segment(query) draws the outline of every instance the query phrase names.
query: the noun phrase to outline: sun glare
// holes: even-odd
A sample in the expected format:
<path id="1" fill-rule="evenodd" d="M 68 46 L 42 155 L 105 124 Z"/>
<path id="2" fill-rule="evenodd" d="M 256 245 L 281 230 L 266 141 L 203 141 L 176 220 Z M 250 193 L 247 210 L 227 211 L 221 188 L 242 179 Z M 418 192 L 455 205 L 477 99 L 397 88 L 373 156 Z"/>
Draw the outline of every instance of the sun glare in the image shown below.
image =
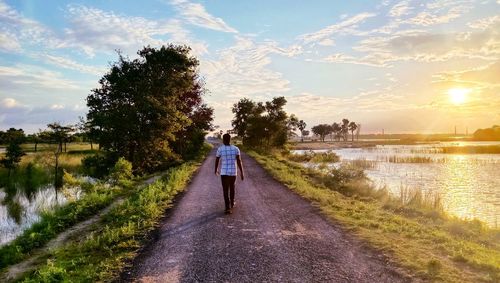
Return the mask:
<path id="1" fill-rule="evenodd" d="M 469 89 L 463 88 L 453 88 L 448 90 L 448 93 L 450 101 L 454 104 L 457 105 L 465 103 L 467 96 L 467 95 L 470 91 Z"/>

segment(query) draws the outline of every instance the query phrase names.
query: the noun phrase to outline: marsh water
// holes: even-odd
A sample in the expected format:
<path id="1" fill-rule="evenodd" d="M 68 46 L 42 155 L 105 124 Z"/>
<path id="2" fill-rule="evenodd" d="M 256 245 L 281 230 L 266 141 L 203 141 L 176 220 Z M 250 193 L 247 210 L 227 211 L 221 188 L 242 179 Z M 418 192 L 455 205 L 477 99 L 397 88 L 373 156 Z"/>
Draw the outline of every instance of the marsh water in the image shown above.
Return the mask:
<path id="1" fill-rule="evenodd" d="M 23 193 L 18 193 L 14 198 L 22 207 L 21 215 L 19 224 L 9 213 L 7 206 L 2 204 L 2 202 L 6 195 L 4 191 L 0 189 L 0 246 L 6 244 L 14 239 L 33 224 L 39 221 L 42 213 L 52 209 L 58 205 L 62 205 L 68 202 L 68 197 L 78 199 L 82 192 L 78 189 L 74 189 L 66 191 L 65 194 L 59 192 L 56 199 L 56 192 L 53 186 L 47 186 L 40 189 L 29 200 Z"/>
<path id="2" fill-rule="evenodd" d="M 445 142 L 445 143 L 410 145 L 382 145 L 366 148 L 345 148 L 333 150 L 342 160 L 366 160 L 372 164 L 371 168 L 365 169 L 365 173 L 377 187 L 385 187 L 396 196 L 405 188 L 419 189 L 428 192 L 438 192 L 442 200 L 444 209 L 450 213 L 464 219 L 478 219 L 493 227 L 499 227 L 500 205 L 500 154 L 446 154 L 440 153 L 440 147 L 461 146 L 500 145 L 500 142 Z M 416 163 L 404 160 L 420 159 L 426 162 Z M 305 150 L 296 150 L 295 153 L 301 153 Z M 318 152 L 327 150 L 314 150 Z M 399 162 L 393 162 L 396 158 Z"/>

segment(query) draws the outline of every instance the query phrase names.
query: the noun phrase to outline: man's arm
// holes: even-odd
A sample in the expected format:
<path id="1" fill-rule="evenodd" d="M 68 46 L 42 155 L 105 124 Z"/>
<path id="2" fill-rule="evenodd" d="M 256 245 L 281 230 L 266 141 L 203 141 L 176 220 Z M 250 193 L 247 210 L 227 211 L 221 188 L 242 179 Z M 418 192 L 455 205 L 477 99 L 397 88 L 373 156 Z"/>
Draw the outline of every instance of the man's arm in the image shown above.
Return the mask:
<path id="1" fill-rule="evenodd" d="M 217 175 L 218 166 L 220 158 L 221 157 L 216 157 L 215 162 L 215 173 L 214 171 L 215 175 Z"/>
<path id="2" fill-rule="evenodd" d="M 244 180 L 244 172 L 242 162 L 240 155 L 236 155 L 237 165 L 240 171 L 241 180 Z"/>

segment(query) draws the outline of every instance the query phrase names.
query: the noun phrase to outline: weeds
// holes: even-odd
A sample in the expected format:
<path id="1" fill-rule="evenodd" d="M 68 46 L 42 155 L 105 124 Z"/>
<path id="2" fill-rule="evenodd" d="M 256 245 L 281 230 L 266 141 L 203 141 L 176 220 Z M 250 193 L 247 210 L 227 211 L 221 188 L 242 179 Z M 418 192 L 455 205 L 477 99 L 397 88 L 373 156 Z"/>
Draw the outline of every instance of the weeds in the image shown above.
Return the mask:
<path id="1" fill-rule="evenodd" d="M 291 161 L 300 162 L 324 163 L 332 163 L 340 161 L 340 159 L 333 151 L 319 152 L 315 152 L 311 151 L 307 151 L 302 154 L 291 154 L 287 156 Z"/>
<path id="2" fill-rule="evenodd" d="M 339 185 L 328 181 L 329 176 L 325 174 L 289 161 L 279 156 L 262 155 L 254 152 L 248 152 L 278 180 L 302 196 L 318 205 L 325 215 L 342 224 L 362 239 L 377 248 L 389 253 L 398 264 L 410 270 L 423 280 L 451 282 L 496 282 L 500 277 L 500 230 L 487 228 L 480 221 L 465 221 L 436 212 L 440 202 L 440 196 L 431 197 L 418 190 L 405 190 L 401 198 L 391 198 L 389 193 L 383 189 L 376 190 L 361 179 Z M 425 209 L 430 204 L 431 210 Z"/>

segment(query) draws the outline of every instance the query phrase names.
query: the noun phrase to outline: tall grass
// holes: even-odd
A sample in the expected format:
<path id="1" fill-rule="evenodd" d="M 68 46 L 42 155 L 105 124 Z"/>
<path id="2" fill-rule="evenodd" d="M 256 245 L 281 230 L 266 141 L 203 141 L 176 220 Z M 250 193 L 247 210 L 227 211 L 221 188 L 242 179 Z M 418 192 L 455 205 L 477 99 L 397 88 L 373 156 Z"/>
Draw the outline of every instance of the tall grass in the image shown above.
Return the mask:
<path id="1" fill-rule="evenodd" d="M 434 160 L 433 158 L 424 156 L 400 156 L 395 155 L 391 156 L 386 156 L 385 159 L 386 162 L 395 163 L 428 163 L 439 162 L 439 160 Z"/>
<path id="2" fill-rule="evenodd" d="M 171 168 L 163 178 L 148 186 L 138 190 L 122 204 L 112 209 L 103 219 L 99 225 L 99 229 L 87 236 L 80 242 L 67 245 L 52 252 L 50 256 L 51 260 L 23 279 L 29 282 L 49 282 L 53 281 L 84 282 L 108 282 L 117 276 L 125 266 L 127 260 L 133 258 L 145 237 L 158 223 L 165 211 L 170 205 L 175 195 L 184 189 L 191 176 L 200 164 L 199 160 L 185 163 L 175 168 Z M 200 159 L 208 153 L 209 148 L 205 148 L 198 158 Z"/>
<path id="3" fill-rule="evenodd" d="M 361 179 L 349 182 L 345 182 L 342 186 L 325 182 L 325 174 L 289 161 L 279 156 L 262 155 L 255 152 L 248 152 L 278 180 L 305 198 L 315 203 L 322 211 L 336 223 L 341 223 L 361 239 L 391 255 L 396 264 L 409 270 L 420 280 L 434 282 L 498 282 L 500 278 L 500 230 L 488 228 L 478 221 L 466 221 L 433 212 L 427 213 L 422 208 L 433 202 L 433 211 L 437 211 L 440 196 L 428 197 L 422 192 L 415 189 L 405 190 L 399 198 L 386 199 L 390 195 L 382 189 L 374 190 Z M 345 193 L 337 189 L 347 188 Z"/>
<path id="4" fill-rule="evenodd" d="M 102 185 L 96 185 L 92 190 L 86 194 L 80 199 L 67 205 L 56 208 L 54 211 L 42 213 L 40 221 L 34 224 L 13 241 L 6 245 L 0 247 L 0 269 L 19 262 L 28 256 L 31 251 L 44 245 L 58 234 L 74 224 L 87 218 L 106 206 L 110 204 L 120 191 L 117 187 L 108 188 Z"/>
<path id="5" fill-rule="evenodd" d="M 315 152 L 311 151 L 307 151 L 302 154 L 289 154 L 288 157 L 291 160 L 297 162 L 302 162 L 323 163 L 332 163 L 340 161 L 340 158 L 333 151 L 319 152 Z"/>

